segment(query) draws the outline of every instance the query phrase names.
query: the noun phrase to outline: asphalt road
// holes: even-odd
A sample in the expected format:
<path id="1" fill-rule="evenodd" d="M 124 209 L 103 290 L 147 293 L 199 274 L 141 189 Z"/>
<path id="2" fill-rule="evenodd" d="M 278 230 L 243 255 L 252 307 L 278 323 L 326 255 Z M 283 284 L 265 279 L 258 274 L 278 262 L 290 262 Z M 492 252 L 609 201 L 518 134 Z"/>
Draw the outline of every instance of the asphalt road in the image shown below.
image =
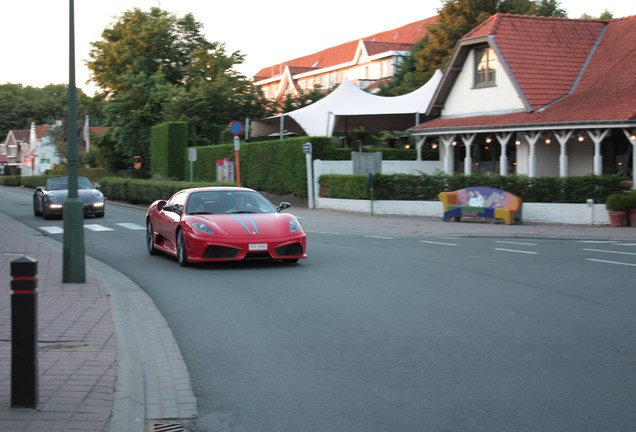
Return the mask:
<path id="1" fill-rule="evenodd" d="M 172 329 L 187 364 L 198 401 L 200 431 L 280 432 L 493 431 L 636 431 L 636 297 L 634 289 L 636 254 L 635 244 L 616 242 L 594 243 L 564 240 L 533 240 L 402 235 L 385 227 L 363 226 L 355 215 L 340 216 L 333 224 L 304 210 L 303 222 L 309 233 L 308 259 L 292 266 L 266 262 L 254 262 L 180 268 L 173 258 L 148 256 L 144 243 L 143 210 L 110 205 L 104 219 L 86 219 L 85 252 L 128 275 L 152 297 Z M 62 226 L 62 221 L 46 221 L 33 217 L 26 194 L 0 192 L 10 215 L 54 238 L 62 238 L 51 226 Z"/>

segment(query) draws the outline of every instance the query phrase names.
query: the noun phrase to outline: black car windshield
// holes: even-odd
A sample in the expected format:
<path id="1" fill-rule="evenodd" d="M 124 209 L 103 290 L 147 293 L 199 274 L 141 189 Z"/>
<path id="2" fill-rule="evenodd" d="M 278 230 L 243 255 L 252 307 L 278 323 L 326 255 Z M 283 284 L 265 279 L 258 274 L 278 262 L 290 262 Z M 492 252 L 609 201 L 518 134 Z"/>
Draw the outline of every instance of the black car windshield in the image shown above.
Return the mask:
<path id="1" fill-rule="evenodd" d="M 276 208 L 264 196 L 259 193 L 251 191 L 204 191 L 200 192 L 194 192 L 190 195 L 186 206 L 187 214 L 221 214 L 244 213 L 276 213 Z"/>
<path id="2" fill-rule="evenodd" d="M 67 190 L 69 186 L 68 177 L 63 177 L 59 178 L 47 179 L 46 190 Z M 84 177 L 78 177 L 78 189 L 92 189 L 94 188 L 92 184 L 88 178 Z"/>

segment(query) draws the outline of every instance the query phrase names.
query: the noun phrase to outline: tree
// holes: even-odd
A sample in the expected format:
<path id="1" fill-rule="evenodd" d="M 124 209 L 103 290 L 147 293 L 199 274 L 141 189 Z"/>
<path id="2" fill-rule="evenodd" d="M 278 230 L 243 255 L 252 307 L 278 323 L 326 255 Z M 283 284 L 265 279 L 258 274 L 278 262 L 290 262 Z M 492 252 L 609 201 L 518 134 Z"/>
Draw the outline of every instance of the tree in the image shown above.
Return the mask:
<path id="1" fill-rule="evenodd" d="M 9 130 L 22 130 L 29 129 L 33 121 L 38 125 L 53 125 L 58 121 L 63 121 L 68 113 L 68 86 L 64 84 L 50 84 L 42 88 L 38 88 L 16 84 L 5 84 L 0 86 L 0 139 L 4 139 Z M 77 93 L 78 107 L 78 114 L 83 115 L 89 114 L 94 124 L 100 124 L 104 117 L 103 112 L 104 102 L 103 98 L 86 96 L 79 88 Z"/>
<path id="2" fill-rule="evenodd" d="M 565 16 L 563 11 L 559 8 L 559 0 L 542 0 L 538 2 L 530 0 L 447 0 L 438 11 L 438 21 L 428 27 L 426 36 L 413 46 L 409 54 L 403 59 L 393 80 L 381 88 L 380 95 L 398 95 L 407 93 L 416 89 L 428 81 L 434 74 L 437 69 L 444 70 L 456 44 L 464 35 L 496 13 L 506 13 L 548 16 Z"/>
<path id="3" fill-rule="evenodd" d="M 181 18 L 153 6 L 147 13 L 136 8 L 123 14 L 117 22 L 102 32 L 102 40 L 93 43 L 88 66 L 92 73 L 91 78 L 101 88 L 109 102 L 106 111 L 109 123 L 113 128 L 112 138 L 116 141 L 116 150 L 131 162 L 134 156 L 142 156 L 142 175 L 148 175 L 150 127 L 166 121 L 184 121 L 188 123 L 190 145 L 202 145 L 219 142 L 221 125 L 225 128 L 231 120 L 250 116 L 259 117 L 265 113 L 262 93 L 232 67 L 245 61 L 241 52 L 227 53 L 224 44 L 207 41 L 202 33 L 202 26 L 190 13 Z"/>

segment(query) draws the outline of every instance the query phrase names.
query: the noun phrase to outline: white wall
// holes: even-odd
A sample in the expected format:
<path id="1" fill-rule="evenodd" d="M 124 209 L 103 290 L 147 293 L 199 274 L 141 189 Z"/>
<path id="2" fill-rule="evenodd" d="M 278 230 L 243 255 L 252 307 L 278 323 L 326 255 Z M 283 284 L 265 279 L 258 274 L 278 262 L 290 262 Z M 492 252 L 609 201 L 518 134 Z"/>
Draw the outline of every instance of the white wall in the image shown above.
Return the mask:
<path id="1" fill-rule="evenodd" d="M 609 218 L 604 204 L 595 204 L 591 207 L 584 203 L 578 204 L 528 203 L 523 204 L 522 220 L 526 222 L 583 225 L 609 225 Z M 352 200 L 316 197 L 316 208 L 365 213 L 383 214 L 392 215 L 414 216 L 443 217 L 443 204 L 438 201 L 382 201 Z"/>
<path id="2" fill-rule="evenodd" d="M 524 111 L 525 107 L 510 79 L 501 64 L 497 60 L 496 81 L 496 87 L 474 88 L 474 50 L 471 50 L 457 79 L 444 105 L 442 117 L 464 116 L 477 113 L 481 114 Z"/>

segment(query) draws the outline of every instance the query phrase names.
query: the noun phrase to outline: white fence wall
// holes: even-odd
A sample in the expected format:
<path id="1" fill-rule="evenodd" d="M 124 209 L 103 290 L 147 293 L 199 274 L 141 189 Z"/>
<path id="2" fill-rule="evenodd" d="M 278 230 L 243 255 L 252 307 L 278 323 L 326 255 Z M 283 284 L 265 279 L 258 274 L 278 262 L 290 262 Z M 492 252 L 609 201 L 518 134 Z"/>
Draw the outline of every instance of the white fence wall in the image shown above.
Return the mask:
<path id="1" fill-rule="evenodd" d="M 351 161 L 329 161 L 315 160 L 313 165 L 314 171 L 315 208 L 320 208 L 364 213 L 385 214 L 416 216 L 442 217 L 443 211 L 442 203 L 438 201 L 415 201 L 387 200 L 383 201 L 355 200 L 324 198 L 319 196 L 320 189 L 318 180 L 322 174 L 352 174 L 353 168 Z M 604 204 L 594 204 L 590 207 L 587 203 L 575 204 L 531 203 L 523 203 L 523 221 L 530 222 L 564 224 L 609 225 L 609 218 Z M 432 174 L 441 169 L 441 162 L 433 161 L 382 161 L 382 173 L 387 174 L 395 173 L 416 174 Z"/>

